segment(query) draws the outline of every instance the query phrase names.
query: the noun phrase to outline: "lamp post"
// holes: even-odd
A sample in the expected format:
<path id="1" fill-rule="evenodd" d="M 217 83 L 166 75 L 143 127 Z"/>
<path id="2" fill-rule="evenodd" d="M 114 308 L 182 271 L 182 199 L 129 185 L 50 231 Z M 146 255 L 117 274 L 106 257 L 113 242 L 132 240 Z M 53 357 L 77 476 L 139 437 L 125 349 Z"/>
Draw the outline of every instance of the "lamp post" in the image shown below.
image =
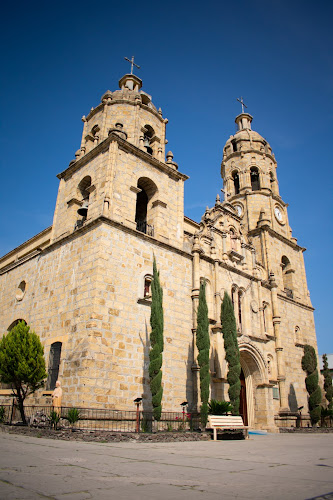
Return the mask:
<path id="1" fill-rule="evenodd" d="M 300 429 L 302 426 L 302 409 L 305 407 L 303 406 L 299 407 L 298 408 L 300 420 Z"/>
<path id="2" fill-rule="evenodd" d="M 189 404 L 187 403 L 189 402 L 185 401 L 179 405 L 182 407 L 183 419 L 183 425 L 185 421 L 185 407 Z"/>
<path id="3" fill-rule="evenodd" d="M 136 405 L 136 432 L 139 433 L 140 425 L 140 412 L 139 408 L 142 400 L 142 398 L 136 398 L 134 401 L 134 402 Z"/>

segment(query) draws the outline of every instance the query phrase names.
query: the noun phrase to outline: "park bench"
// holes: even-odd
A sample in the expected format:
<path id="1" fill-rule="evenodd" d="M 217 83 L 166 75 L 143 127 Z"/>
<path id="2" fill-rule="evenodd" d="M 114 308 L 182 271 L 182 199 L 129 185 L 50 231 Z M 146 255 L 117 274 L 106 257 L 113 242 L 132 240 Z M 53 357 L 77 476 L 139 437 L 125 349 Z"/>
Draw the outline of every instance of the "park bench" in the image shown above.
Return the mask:
<path id="1" fill-rule="evenodd" d="M 248 437 L 248 427 L 244 425 L 243 421 L 241 416 L 223 415 L 209 415 L 206 429 L 213 429 L 214 441 L 217 440 L 217 430 L 240 430 L 244 431 L 246 440 Z"/>

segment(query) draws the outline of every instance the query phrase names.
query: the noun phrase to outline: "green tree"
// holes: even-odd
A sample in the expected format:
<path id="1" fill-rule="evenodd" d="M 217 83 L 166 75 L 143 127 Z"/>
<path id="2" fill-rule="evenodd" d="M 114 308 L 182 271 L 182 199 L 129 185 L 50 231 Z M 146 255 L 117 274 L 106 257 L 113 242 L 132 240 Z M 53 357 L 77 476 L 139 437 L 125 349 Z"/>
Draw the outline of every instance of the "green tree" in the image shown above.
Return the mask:
<path id="1" fill-rule="evenodd" d="M 227 379 L 229 386 L 228 392 L 231 405 L 232 405 L 232 412 L 235 416 L 239 414 L 240 396 L 241 385 L 240 380 L 241 367 L 239 350 L 237 338 L 237 329 L 233 306 L 230 297 L 226 291 L 224 295 L 221 308 L 221 316 L 222 332 L 224 340 L 224 344 L 225 354 L 228 365 L 228 370 Z"/>
<path id="2" fill-rule="evenodd" d="M 322 358 L 323 362 L 323 368 L 324 384 L 325 396 L 328 403 L 328 408 L 333 411 L 333 389 L 331 373 L 328 366 L 327 355 L 323 354 Z"/>
<path id="3" fill-rule="evenodd" d="M 9 332 L 4 336 L 0 342 L 0 381 L 11 385 L 15 396 L 16 396 L 23 423 L 27 423 L 24 410 L 24 400 L 28 395 L 33 393 L 44 385 L 44 380 L 47 376 L 45 368 L 44 351 L 38 335 L 35 334 L 25 322 L 21 321 Z"/>
<path id="4" fill-rule="evenodd" d="M 317 367 L 317 358 L 315 350 L 312 345 L 304 345 L 304 354 L 302 358 L 302 368 L 307 374 L 305 381 L 307 391 L 309 395 L 308 403 L 311 421 L 312 425 L 316 424 L 320 419 L 321 413 L 321 409 L 320 404 L 322 395 L 321 394 L 321 390 L 318 383 L 319 377 Z"/>
<path id="5" fill-rule="evenodd" d="M 163 304 L 163 291 L 160 284 L 159 273 L 157 269 L 155 257 L 154 256 L 153 267 L 153 277 L 151 285 L 151 289 L 152 299 L 150 321 L 151 326 L 150 343 L 151 349 L 149 353 L 150 362 L 149 367 L 150 385 L 152 397 L 153 414 L 156 420 L 160 420 L 162 409 L 162 397 L 163 393 L 162 380 L 162 353 L 164 348 L 163 333 L 164 327 Z"/>
<path id="6" fill-rule="evenodd" d="M 208 415 L 208 405 L 210 381 L 209 364 L 210 344 L 209 329 L 208 310 L 205 291 L 206 284 L 203 280 L 200 285 L 199 296 L 199 301 L 197 313 L 196 343 L 198 350 L 198 356 L 197 360 L 200 368 L 200 382 L 201 406 L 200 410 L 201 416 L 201 422 L 203 426 L 206 426 Z"/>

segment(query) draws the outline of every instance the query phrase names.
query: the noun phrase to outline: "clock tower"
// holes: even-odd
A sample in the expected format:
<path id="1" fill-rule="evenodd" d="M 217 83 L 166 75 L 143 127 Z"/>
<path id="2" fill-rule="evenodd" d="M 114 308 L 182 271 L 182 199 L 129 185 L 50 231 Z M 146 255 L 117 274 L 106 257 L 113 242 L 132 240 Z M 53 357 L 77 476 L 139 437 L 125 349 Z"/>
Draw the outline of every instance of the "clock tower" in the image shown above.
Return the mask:
<path id="1" fill-rule="evenodd" d="M 280 197 L 277 176 L 277 163 L 269 143 L 259 134 L 251 129 L 252 115 L 243 112 L 234 119 L 238 127 L 236 133 L 228 139 L 224 147 L 221 174 L 224 182 L 225 202 L 234 206 L 239 218 L 243 234 L 255 249 L 255 273 L 260 280 L 263 293 L 267 297 L 260 306 L 264 314 L 266 305 L 270 303 L 273 327 L 273 334 L 277 363 L 277 376 L 280 392 L 280 415 L 288 413 L 288 391 L 293 382 L 287 379 L 288 368 L 294 364 L 300 365 L 300 359 L 303 349 L 296 349 L 307 343 L 315 344 L 314 328 L 311 302 L 308 290 L 303 255 L 305 248 L 298 245 L 289 224 L 287 208 L 288 204 Z"/>
<path id="2" fill-rule="evenodd" d="M 277 163 L 269 143 L 259 134 L 251 129 L 252 116 L 244 112 L 237 116 L 235 120 L 238 129 L 236 133 L 228 139 L 224 148 L 221 172 L 224 184 L 226 200 L 234 206 L 241 220 L 243 231 L 250 239 L 256 250 L 257 261 L 262 270 L 262 277 L 268 280 L 273 272 L 281 291 L 290 298 L 301 300 L 310 305 L 306 282 L 303 254 L 304 249 L 297 244 L 297 239 L 292 236 L 292 231 L 288 221 L 287 203 L 283 201 L 280 195 L 277 177 Z"/>

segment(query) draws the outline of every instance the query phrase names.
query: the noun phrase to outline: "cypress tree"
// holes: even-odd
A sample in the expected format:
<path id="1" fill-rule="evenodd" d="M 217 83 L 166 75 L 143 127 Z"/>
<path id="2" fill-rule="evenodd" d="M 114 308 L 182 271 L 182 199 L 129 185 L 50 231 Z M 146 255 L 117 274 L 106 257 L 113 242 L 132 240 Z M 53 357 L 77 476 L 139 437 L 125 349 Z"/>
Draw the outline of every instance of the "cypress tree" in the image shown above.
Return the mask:
<path id="1" fill-rule="evenodd" d="M 239 414 L 240 396 L 241 385 L 240 380 L 241 367 L 239 350 L 237 338 L 237 329 L 233 306 L 230 297 L 226 291 L 224 295 L 221 308 L 221 316 L 222 332 L 224 340 L 224 344 L 225 354 L 228 365 L 228 370 L 227 379 L 229 386 L 228 392 L 230 401 L 233 408 L 232 412 L 235 416 Z"/>
<path id="2" fill-rule="evenodd" d="M 151 289 L 152 299 L 150 321 L 151 326 L 150 343 L 151 349 L 149 353 L 150 362 L 149 367 L 150 385 L 152 397 L 153 414 L 156 420 L 160 420 L 162 409 L 162 404 L 161 404 L 163 392 L 162 383 L 162 373 L 161 369 L 162 365 L 162 354 L 164 346 L 163 335 L 164 324 L 163 311 L 163 291 L 160 284 L 159 273 L 157 270 L 155 257 L 154 256 L 153 267 L 153 277 L 151 285 Z"/>
<path id="3" fill-rule="evenodd" d="M 304 345 L 304 354 L 302 358 L 302 368 L 307 374 L 305 381 L 307 391 L 309 395 L 308 403 L 311 421 L 312 425 L 316 424 L 320 420 L 321 412 L 321 407 L 319 406 L 321 401 L 321 390 L 318 383 L 319 377 L 317 367 L 317 359 L 315 349 L 309 345 Z"/>
<path id="4" fill-rule="evenodd" d="M 206 426 L 208 415 L 208 405 L 210 381 L 209 364 L 210 344 L 209 329 L 208 310 L 205 291 L 206 284 L 204 281 L 200 284 L 199 297 L 199 301 L 197 313 L 196 343 L 198 350 L 198 356 L 197 360 L 200 368 L 200 391 L 202 404 L 200 409 L 202 426 Z"/>
<path id="5" fill-rule="evenodd" d="M 323 361 L 323 368 L 324 384 L 325 396 L 328 403 L 328 408 L 332 410 L 333 410 L 333 390 L 332 379 L 330 371 L 328 367 L 327 355 L 325 353 L 322 357 Z"/>
<path id="6" fill-rule="evenodd" d="M 17 400 L 23 424 L 27 423 L 24 410 L 24 401 L 27 396 L 31 394 L 44 385 L 44 380 L 47 376 L 45 368 L 44 352 L 43 347 L 38 336 L 32 330 L 30 333 L 30 327 L 21 321 L 9 332 L 4 336 L 0 342 L 0 381 L 11 384 L 13 392 Z"/>

